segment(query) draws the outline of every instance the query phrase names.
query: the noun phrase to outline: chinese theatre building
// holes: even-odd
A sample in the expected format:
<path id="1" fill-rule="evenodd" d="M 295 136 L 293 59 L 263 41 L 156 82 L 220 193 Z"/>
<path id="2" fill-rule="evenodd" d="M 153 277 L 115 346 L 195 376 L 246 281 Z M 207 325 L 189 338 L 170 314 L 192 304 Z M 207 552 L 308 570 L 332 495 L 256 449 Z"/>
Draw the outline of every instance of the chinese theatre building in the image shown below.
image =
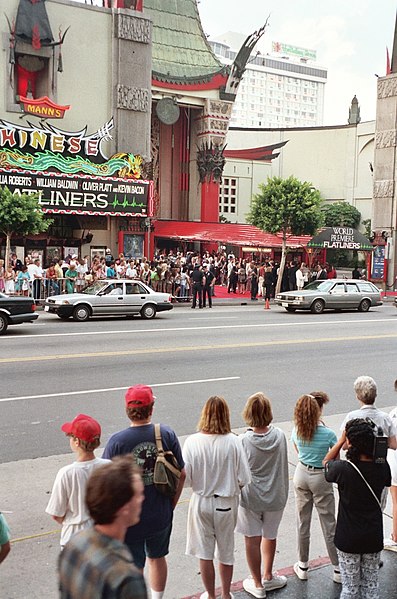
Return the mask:
<path id="1" fill-rule="evenodd" d="M 13 238 L 11 244 L 22 260 L 26 254 L 39 255 L 45 265 L 53 258 L 75 253 L 81 256 L 103 253 L 108 246 L 117 256 L 120 231 L 128 229 L 133 236 L 129 241 L 137 254 L 144 254 L 144 222 L 152 212 L 153 184 L 144 168 L 150 161 L 152 22 L 139 10 L 94 7 L 67 0 L 3 0 L 1 71 L 0 118 L 0 185 L 6 186 L 15 193 L 39 193 L 41 208 L 53 222 L 48 231 L 42 235 Z M 0 243 L 4 258 L 4 238 Z"/>
<path id="2" fill-rule="evenodd" d="M 233 102 L 249 56 L 265 27 L 248 37 L 232 65 L 225 68 L 212 53 L 201 26 L 196 0 L 103 0 L 101 7 L 70 0 L 3 0 L 1 71 L 0 118 L 0 185 L 9 187 L 14 193 L 39 193 L 41 209 L 54 221 L 45 235 L 12 238 L 12 244 L 21 259 L 34 251 L 46 264 L 52 257 L 74 254 L 91 256 L 110 247 L 114 256 L 122 252 L 130 256 L 153 256 L 155 247 L 175 247 L 174 238 L 161 223 L 170 221 L 218 223 L 219 217 L 219 187 L 225 160 L 224 151 Z M 207 249 L 216 249 L 220 238 L 206 244 Z M 0 239 L 3 254 L 4 239 Z"/>

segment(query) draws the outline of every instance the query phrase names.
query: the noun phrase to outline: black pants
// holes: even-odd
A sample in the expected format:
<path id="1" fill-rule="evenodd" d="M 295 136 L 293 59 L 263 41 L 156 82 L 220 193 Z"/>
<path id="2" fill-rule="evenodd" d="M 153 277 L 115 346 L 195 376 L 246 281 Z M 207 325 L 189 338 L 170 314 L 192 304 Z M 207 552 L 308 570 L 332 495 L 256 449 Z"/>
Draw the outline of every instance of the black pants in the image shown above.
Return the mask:
<path id="1" fill-rule="evenodd" d="M 203 289 L 201 285 L 196 283 L 193 283 L 193 287 L 192 291 L 193 295 L 193 299 L 192 308 L 195 308 L 196 306 L 198 296 L 199 308 L 203 308 Z"/>
<path id="2" fill-rule="evenodd" d="M 251 299 L 255 299 L 257 295 L 258 291 L 258 281 L 256 280 L 252 280 L 251 283 Z"/>
<path id="3" fill-rule="evenodd" d="M 209 286 L 204 286 L 203 289 L 203 307 L 206 307 L 206 297 L 208 297 L 208 304 L 211 309 L 212 307 L 212 288 Z"/>

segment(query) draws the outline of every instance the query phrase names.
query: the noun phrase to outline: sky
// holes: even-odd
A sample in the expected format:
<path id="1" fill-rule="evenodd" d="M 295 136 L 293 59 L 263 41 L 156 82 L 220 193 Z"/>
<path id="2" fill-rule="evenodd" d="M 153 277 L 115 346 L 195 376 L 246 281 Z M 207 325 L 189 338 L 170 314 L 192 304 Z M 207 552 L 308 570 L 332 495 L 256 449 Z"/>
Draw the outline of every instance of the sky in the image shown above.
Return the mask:
<path id="1" fill-rule="evenodd" d="M 391 56 L 393 43 L 396 9 L 396 0 L 245 0 L 241 2 L 226 0 L 198 0 L 198 6 L 204 31 L 207 37 L 215 37 L 229 31 L 239 32 L 248 35 L 261 27 L 270 13 L 269 26 L 257 48 L 262 52 L 270 52 L 272 40 L 316 50 L 318 64 L 328 69 L 328 79 L 325 91 L 324 125 L 346 124 L 352 97 L 356 95 L 360 105 L 362 122 L 376 119 L 376 74 L 383 77 L 386 72 L 386 45 Z"/>

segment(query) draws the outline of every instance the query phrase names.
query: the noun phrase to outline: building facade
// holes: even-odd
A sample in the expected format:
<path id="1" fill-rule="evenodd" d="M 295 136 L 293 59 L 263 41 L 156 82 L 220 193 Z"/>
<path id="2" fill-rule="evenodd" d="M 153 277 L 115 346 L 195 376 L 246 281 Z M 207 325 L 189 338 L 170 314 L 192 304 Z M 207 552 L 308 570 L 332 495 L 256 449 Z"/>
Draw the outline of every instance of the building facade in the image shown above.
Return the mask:
<path id="1" fill-rule="evenodd" d="M 362 220 L 370 219 L 372 215 L 372 196 L 373 180 L 372 165 L 374 160 L 375 136 L 375 121 L 369 121 L 353 125 L 329 126 L 313 128 L 275 129 L 254 129 L 230 128 L 228 135 L 227 156 L 219 198 L 219 213 L 231 222 L 243 223 L 249 210 L 252 196 L 257 193 L 259 184 L 266 183 L 267 178 L 275 176 L 286 178 L 292 175 L 303 181 L 310 181 L 320 192 L 325 202 L 345 201 L 353 205 L 361 212 Z M 271 161 L 267 161 L 265 151 L 268 146 L 280 148 L 277 156 Z M 262 156 L 257 157 L 259 148 L 262 148 Z M 244 156 L 242 148 L 245 149 L 245 158 L 238 158 Z"/>
<path id="2" fill-rule="evenodd" d="M 325 86 L 327 79 L 327 69 L 318 65 L 315 61 L 316 56 L 315 52 L 278 43 L 273 43 L 273 52 L 269 54 L 253 53 L 249 60 L 234 103 L 231 119 L 231 126 L 249 128 L 310 127 L 322 125 L 323 119 Z M 231 45 L 239 42 L 243 37 L 238 34 L 226 33 L 209 42 L 218 59 L 227 64 L 231 64 L 236 57 L 238 50 Z"/>

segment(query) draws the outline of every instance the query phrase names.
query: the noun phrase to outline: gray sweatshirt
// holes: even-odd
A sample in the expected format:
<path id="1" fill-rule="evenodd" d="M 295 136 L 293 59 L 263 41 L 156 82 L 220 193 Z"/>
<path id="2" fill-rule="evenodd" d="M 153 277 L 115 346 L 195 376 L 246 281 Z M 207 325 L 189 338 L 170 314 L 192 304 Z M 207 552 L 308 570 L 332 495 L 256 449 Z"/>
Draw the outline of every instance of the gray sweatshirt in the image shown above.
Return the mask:
<path id="1" fill-rule="evenodd" d="M 268 511 L 279 511 L 285 507 L 288 496 L 288 468 L 287 445 L 286 437 L 281 429 L 270 425 L 266 433 L 255 433 L 252 429 L 248 429 L 240 438 L 248 459 L 251 471 L 252 481 L 241 490 L 240 506 L 257 513 Z"/>

